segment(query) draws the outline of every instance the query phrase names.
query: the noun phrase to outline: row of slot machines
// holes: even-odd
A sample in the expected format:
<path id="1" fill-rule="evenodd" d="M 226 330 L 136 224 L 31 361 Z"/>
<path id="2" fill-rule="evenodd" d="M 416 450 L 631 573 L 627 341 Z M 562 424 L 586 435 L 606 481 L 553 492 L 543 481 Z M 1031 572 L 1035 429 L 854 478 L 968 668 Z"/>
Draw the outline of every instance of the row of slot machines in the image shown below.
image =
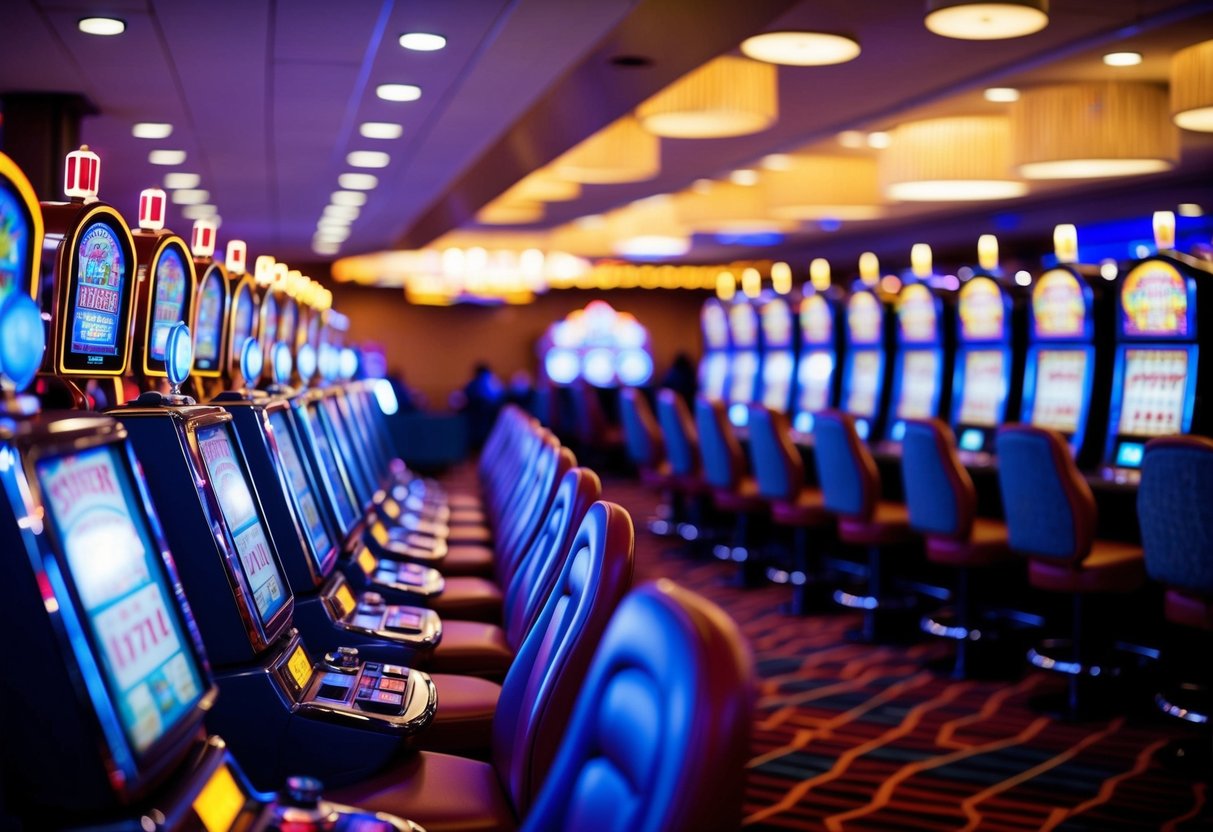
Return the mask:
<path id="1" fill-rule="evenodd" d="M 1116 270 L 1076 264 L 1077 241 L 1059 244 L 1058 265 L 1034 277 L 1020 272 L 1021 285 L 1000 275 L 994 262 L 965 280 L 932 274 L 929 265 L 900 280 L 895 295 L 882 285 L 872 257 L 849 292 L 830 282 L 828 271 L 806 286 L 797 306 L 785 296 L 706 301 L 700 316 L 705 349 L 698 369 L 701 394 L 728 403 L 731 421 L 744 426 L 749 404 L 758 402 L 789 415 L 798 440 L 810 443 L 814 412 L 835 407 L 854 415 L 859 433 L 878 451 L 896 455 L 907 418 L 939 418 L 951 424 L 967 465 L 993 465 L 994 433 L 1003 422 L 1024 422 L 1061 432 L 1081 466 L 1098 479 L 1135 484 L 1146 441 L 1160 435 L 1209 432 L 1211 416 L 1205 398 L 1213 363 L 1200 353 L 1213 328 L 1213 298 L 1207 298 L 1213 263 L 1175 251 L 1163 223 L 1157 254 Z"/>
<path id="2" fill-rule="evenodd" d="M 441 590 L 442 577 L 423 562 L 441 554 L 416 512 L 428 503 L 425 481 L 408 479 L 394 459 L 371 386 L 353 380 L 357 357 L 343 344 L 348 324 L 318 287 L 245 276 L 242 246 L 226 265 L 214 259 L 214 226 L 196 225 L 191 246 L 163 226 L 164 192 L 144 191 L 135 233 L 116 209 L 98 200 L 97 156 L 81 150 L 68 157 L 65 203 L 39 203 L 22 172 L 0 153 L 0 626 L 20 635 L 22 667 L 0 676 L 0 828 L 186 829 L 211 831 L 272 829 L 417 830 L 410 822 L 324 802 L 312 777 L 336 787 L 383 769 L 435 715 L 434 681 L 407 661 L 440 638 L 441 621 L 415 601 Z"/>

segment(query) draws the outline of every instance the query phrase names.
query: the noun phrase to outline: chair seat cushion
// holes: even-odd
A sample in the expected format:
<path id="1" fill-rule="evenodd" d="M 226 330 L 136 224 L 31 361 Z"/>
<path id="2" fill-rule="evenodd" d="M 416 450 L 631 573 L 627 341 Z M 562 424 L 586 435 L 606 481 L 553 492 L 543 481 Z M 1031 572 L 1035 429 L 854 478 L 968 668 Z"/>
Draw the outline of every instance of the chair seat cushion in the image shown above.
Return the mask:
<path id="1" fill-rule="evenodd" d="M 438 612 L 443 619 L 462 619 L 497 623 L 501 621 L 503 596 L 497 585 L 486 579 L 477 577 L 454 577 L 446 580 L 443 592 L 435 597 L 428 599 L 428 606 Z"/>
<path id="2" fill-rule="evenodd" d="M 446 541 L 449 547 L 458 544 L 470 544 L 491 545 L 493 538 L 492 532 L 486 525 L 461 525 L 450 527 Z"/>
<path id="3" fill-rule="evenodd" d="M 448 487 L 448 494 L 446 503 L 451 511 L 462 510 L 483 510 L 483 506 L 481 498 L 476 493 L 461 493 L 457 492 L 451 493 Z"/>
<path id="4" fill-rule="evenodd" d="M 458 508 L 449 511 L 446 518 L 446 524 L 449 526 L 464 526 L 468 525 L 479 526 L 483 526 L 488 524 L 487 517 L 482 508 Z"/>
<path id="5" fill-rule="evenodd" d="M 1009 549 L 1006 526 L 1002 522 L 986 518 L 976 518 L 969 540 L 962 540 L 936 535 L 928 535 L 926 539 L 926 555 L 931 562 L 954 567 L 976 567 L 989 566 L 1004 562 L 1013 557 Z"/>
<path id="6" fill-rule="evenodd" d="M 721 511 L 736 513 L 758 513 L 766 511 L 768 503 L 766 499 L 759 495 L 756 482 L 751 478 L 747 477 L 740 480 L 734 489 L 713 488 L 712 493 L 713 503 Z"/>
<path id="7" fill-rule="evenodd" d="M 493 573 L 495 558 L 493 550 L 486 546 L 471 544 L 459 544 L 448 546 L 447 552 L 440 565 L 440 570 L 446 577 L 470 576 L 489 577 Z"/>
<path id="8" fill-rule="evenodd" d="M 876 506 L 871 518 L 865 520 L 851 517 L 839 516 L 838 537 L 848 544 L 871 546 L 889 545 L 907 541 L 911 535 L 907 510 L 905 504 L 881 501 Z"/>
<path id="9" fill-rule="evenodd" d="M 487 757 L 491 741 L 493 718 L 501 692 L 500 684 L 472 676 L 430 673 L 436 690 L 438 705 L 432 722 L 414 738 L 414 746 L 421 749 L 482 757 Z"/>
<path id="10" fill-rule="evenodd" d="M 1174 589 L 1168 589 L 1165 596 L 1164 607 L 1166 619 L 1175 624 L 1202 630 L 1213 630 L 1213 599 L 1188 593 Z"/>
<path id="11" fill-rule="evenodd" d="M 326 790 L 326 798 L 335 802 L 356 806 L 362 809 L 389 813 L 414 821 L 430 832 L 506 832 L 517 828 L 517 821 L 491 765 L 485 762 L 444 754 L 423 751 L 409 754 L 380 774 L 361 783 L 342 789 Z"/>
<path id="12" fill-rule="evenodd" d="M 1139 545 L 1121 542 L 1096 540 L 1089 555 L 1079 563 L 1037 557 L 1031 558 L 1029 566 L 1029 580 L 1032 586 L 1043 590 L 1072 593 L 1131 592 L 1142 584 L 1145 576 L 1143 555 Z"/>
<path id="13" fill-rule="evenodd" d="M 492 679 L 503 679 L 512 663 L 515 655 L 507 640 L 505 631 L 499 626 L 489 623 L 454 619 L 442 621 L 442 638 L 430 655 L 424 669 L 429 670 L 480 676 Z"/>
<path id="14" fill-rule="evenodd" d="M 804 527 L 820 527 L 833 523 L 833 515 L 824 507 L 823 496 L 819 489 L 802 488 L 794 501 L 774 500 L 771 504 L 771 515 L 774 522 L 781 525 Z"/>

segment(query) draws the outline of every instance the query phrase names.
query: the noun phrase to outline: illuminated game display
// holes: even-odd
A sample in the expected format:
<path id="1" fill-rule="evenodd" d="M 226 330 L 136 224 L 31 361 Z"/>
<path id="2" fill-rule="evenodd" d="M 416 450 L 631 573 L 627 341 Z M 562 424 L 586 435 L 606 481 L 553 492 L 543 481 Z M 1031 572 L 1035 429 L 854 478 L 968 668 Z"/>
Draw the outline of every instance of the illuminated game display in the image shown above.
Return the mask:
<path id="1" fill-rule="evenodd" d="M 37 475 L 86 616 L 88 629 L 103 658 L 103 673 L 126 734 L 136 752 L 142 754 L 192 710 L 205 690 L 202 674 L 187 638 L 171 589 L 165 584 L 158 552 L 140 523 L 127 474 L 115 447 L 109 445 L 38 462 Z"/>
<path id="2" fill-rule="evenodd" d="M 193 331 L 195 367 L 201 370 L 213 370 L 217 368 L 222 335 L 221 330 L 224 312 L 225 290 L 222 277 L 218 270 L 213 269 L 208 271 L 200 289 Z"/>
<path id="3" fill-rule="evenodd" d="M 180 251 L 175 247 L 167 247 L 161 255 L 156 267 L 156 287 L 152 313 L 152 329 L 150 351 L 151 356 L 154 360 L 163 362 L 168 331 L 176 323 L 185 319 L 184 310 L 186 295 L 186 267 Z"/>
<path id="4" fill-rule="evenodd" d="M 256 322 L 256 303 L 250 283 L 242 282 L 238 287 L 234 295 L 233 304 L 232 353 L 238 359 L 245 341 L 254 335 L 254 326 Z"/>
<path id="5" fill-rule="evenodd" d="M 1118 344 L 1111 406 L 1102 473 L 1116 480 L 1136 481 L 1147 441 L 1152 437 L 1193 432 L 1196 413 L 1198 380 L 1206 371 L 1200 365 L 1197 292 L 1198 282 L 1210 277 L 1168 256 L 1143 260 L 1131 269 L 1121 283 L 1117 319 Z"/>
<path id="6" fill-rule="evenodd" d="M 77 271 L 76 290 L 73 300 L 70 351 L 74 353 L 94 358 L 117 355 L 120 330 L 121 304 L 126 269 L 125 254 L 114 230 L 105 223 L 95 223 L 81 234 L 76 260 Z"/>
<path id="7" fill-rule="evenodd" d="M 31 230 L 32 220 L 29 211 L 8 180 L 4 178 L 0 193 L 0 304 L 14 291 L 28 291 L 31 268 L 30 260 L 33 254 L 31 243 Z"/>
<path id="8" fill-rule="evenodd" d="M 1011 344 L 1011 297 L 994 278 L 978 274 L 961 287 L 958 300 L 959 331 L 953 386 L 954 395 L 952 421 L 960 450 L 972 453 L 989 453 L 993 447 L 994 429 L 1006 421 L 1014 372 Z"/>
<path id="9" fill-rule="evenodd" d="M 735 301 L 728 309 L 728 321 L 732 347 L 728 373 L 728 389 L 727 398 L 729 419 L 734 425 L 743 426 L 748 420 L 748 405 L 755 401 L 758 391 L 758 385 L 761 369 L 761 356 L 759 340 L 759 321 L 756 307 L 745 299 Z"/>
<path id="10" fill-rule="evenodd" d="M 287 596 L 284 581 L 270 546 L 248 483 L 238 460 L 226 425 L 220 424 L 198 428 L 197 435 L 198 447 L 237 551 L 240 563 L 263 623 L 267 623 L 284 604 Z"/>
<path id="11" fill-rule="evenodd" d="M 888 441 L 901 442 L 905 420 L 928 418 L 938 415 L 942 393 L 945 362 L 940 300 L 924 283 L 911 283 L 903 287 L 896 302 L 897 338 L 897 351 L 894 358 L 891 418 L 886 420 L 885 436 Z"/>
<path id="12" fill-rule="evenodd" d="M 723 401 L 725 395 L 729 366 L 729 331 L 727 314 L 721 302 L 715 298 L 709 298 L 701 308 L 700 319 L 704 350 L 698 369 L 698 380 L 699 394 L 712 401 Z"/>
<path id="13" fill-rule="evenodd" d="M 643 386 L 650 381 L 654 368 L 648 331 L 631 313 L 617 311 L 604 301 L 595 300 L 552 325 L 539 342 L 539 352 L 545 373 L 557 385 L 568 385 L 581 377 L 594 387 Z"/>
<path id="14" fill-rule="evenodd" d="M 322 557 L 333 546 L 327 531 L 300 456 L 293 432 L 289 426 L 285 412 L 278 410 L 270 414 L 269 419 L 282 464 L 287 476 L 288 489 L 311 547 L 311 554 L 318 567 L 323 567 Z"/>
<path id="15" fill-rule="evenodd" d="M 884 309 L 874 293 L 864 288 L 851 293 L 846 306 L 846 348 L 844 361 L 842 406 L 845 411 L 856 417 L 856 428 L 860 436 L 866 440 L 871 435 L 873 424 L 878 414 L 885 376 L 884 325 Z"/>
<path id="16" fill-rule="evenodd" d="M 762 385 L 761 401 L 768 409 L 787 413 L 795 370 L 794 333 L 792 312 L 786 300 L 781 297 L 776 297 L 764 302 L 759 313 L 763 336 Z"/>
<path id="17" fill-rule="evenodd" d="M 344 480 L 323 427 L 319 421 L 315 403 L 311 403 L 305 408 L 297 411 L 303 415 L 315 448 L 321 475 L 326 484 L 331 503 L 337 509 L 334 513 L 341 525 L 340 536 L 347 535 L 357 519 L 350 497 L 345 487 Z"/>
<path id="18" fill-rule="evenodd" d="M 793 428 L 804 435 L 812 432 L 813 414 L 831 406 L 837 344 L 834 322 L 835 311 L 831 302 L 823 294 L 813 294 L 802 298 L 798 318 L 801 334 L 801 347 L 796 376 L 796 395 L 793 419 Z"/>

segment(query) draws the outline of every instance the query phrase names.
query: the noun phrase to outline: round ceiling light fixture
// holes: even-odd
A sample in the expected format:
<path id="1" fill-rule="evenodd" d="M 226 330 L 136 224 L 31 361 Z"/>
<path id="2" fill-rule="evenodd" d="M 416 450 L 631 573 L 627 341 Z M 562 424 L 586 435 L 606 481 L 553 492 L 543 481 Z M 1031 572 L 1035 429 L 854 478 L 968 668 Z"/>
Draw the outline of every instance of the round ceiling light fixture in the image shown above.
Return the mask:
<path id="1" fill-rule="evenodd" d="M 1174 123 L 1182 129 L 1205 132 L 1213 132 L 1213 62 L 1213 39 L 1182 49 L 1174 55 L 1171 62 L 1170 93 L 1170 110 Z"/>
<path id="2" fill-rule="evenodd" d="M 752 134 L 770 128 L 778 119 L 777 67 L 767 63 L 730 56 L 722 56 L 692 71 L 642 103 L 636 110 L 636 115 L 644 129 L 655 135 L 670 138 L 721 138 Z"/>
<path id="3" fill-rule="evenodd" d="M 969 40 L 989 40 L 1014 38 L 1029 35 L 1044 29 L 1048 23 L 1048 0 L 928 0 L 925 25 L 931 32 L 946 37 Z"/>
<path id="4" fill-rule="evenodd" d="M 742 42 L 740 49 L 747 57 L 768 63 L 795 66 L 820 66 L 841 64 L 853 60 L 860 54 L 861 48 L 856 40 L 845 35 L 807 31 L 774 31 L 753 36 Z"/>

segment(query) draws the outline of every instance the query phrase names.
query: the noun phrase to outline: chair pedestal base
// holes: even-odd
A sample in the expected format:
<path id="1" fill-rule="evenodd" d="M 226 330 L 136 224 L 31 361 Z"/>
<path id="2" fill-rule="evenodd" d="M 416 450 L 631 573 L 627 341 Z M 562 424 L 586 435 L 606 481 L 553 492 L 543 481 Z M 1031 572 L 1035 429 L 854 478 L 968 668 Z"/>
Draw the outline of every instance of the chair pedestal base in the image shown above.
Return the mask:
<path id="1" fill-rule="evenodd" d="M 1128 670 L 1144 658 L 1127 649 L 1123 651 L 1112 646 L 1096 651 L 1085 647 L 1076 653 L 1073 639 L 1058 638 L 1045 640 L 1028 650 L 1027 659 L 1031 666 L 1047 672 L 1060 674 L 1067 679 L 1067 688 L 1063 695 L 1037 697 L 1031 702 L 1034 709 L 1056 714 L 1067 719 L 1079 721 L 1103 716 L 1114 707 L 1124 707 L 1120 697 L 1106 695 L 1107 688 L 1122 680 Z"/>
<path id="2" fill-rule="evenodd" d="M 956 679 L 984 678 L 1003 679 L 1013 677 L 1021 672 L 1020 658 L 1032 639 L 1031 635 L 1044 624 L 1040 617 L 1009 610 L 985 610 L 967 617 L 962 615 L 953 607 L 947 607 L 920 618 L 919 627 L 924 634 L 954 642 L 955 658 L 947 667 L 941 661 L 938 670 Z"/>

